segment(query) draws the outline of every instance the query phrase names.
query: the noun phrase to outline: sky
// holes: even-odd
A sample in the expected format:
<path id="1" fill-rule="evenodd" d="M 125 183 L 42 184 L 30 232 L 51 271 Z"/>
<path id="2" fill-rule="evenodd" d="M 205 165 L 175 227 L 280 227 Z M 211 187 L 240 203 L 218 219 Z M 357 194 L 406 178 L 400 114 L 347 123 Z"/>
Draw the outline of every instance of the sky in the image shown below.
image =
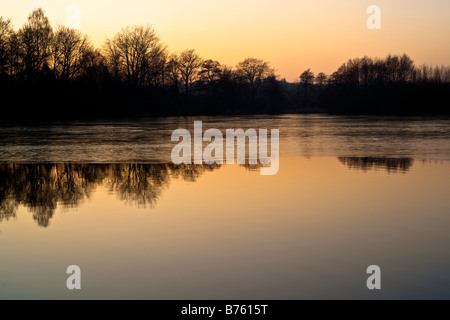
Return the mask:
<path id="1" fill-rule="evenodd" d="M 389 54 L 409 54 L 417 64 L 450 65 L 450 1 L 445 0 L 256 0 L 76 0 L 0 0 L 0 16 L 12 19 L 15 27 L 20 27 L 34 8 L 43 7 L 53 25 L 59 23 L 66 24 L 70 17 L 67 9 L 74 4 L 80 9 L 81 31 L 89 35 L 95 45 L 100 46 L 107 37 L 111 37 L 123 27 L 130 25 L 152 25 L 172 53 L 193 48 L 204 58 L 217 60 L 223 64 L 233 66 L 247 57 L 255 57 L 269 61 L 279 77 L 294 82 L 303 71 L 309 68 L 314 72 L 333 73 L 346 59 L 365 56 L 383 57 Z M 371 5 L 378 5 L 381 10 L 381 30 L 370 30 L 367 26 L 367 8 Z"/>

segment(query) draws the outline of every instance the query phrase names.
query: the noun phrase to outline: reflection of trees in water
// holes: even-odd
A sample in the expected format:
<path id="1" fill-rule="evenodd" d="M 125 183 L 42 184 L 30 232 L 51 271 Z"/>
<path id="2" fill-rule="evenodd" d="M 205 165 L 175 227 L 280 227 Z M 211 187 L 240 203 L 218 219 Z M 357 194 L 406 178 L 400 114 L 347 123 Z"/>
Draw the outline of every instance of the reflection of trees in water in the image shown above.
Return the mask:
<path id="1" fill-rule="evenodd" d="M 42 226 L 47 226 L 58 204 L 65 208 L 71 208 L 79 204 L 86 198 L 88 198 L 94 187 L 96 182 L 101 181 L 104 176 L 104 170 L 79 164 L 44 164 L 40 165 L 14 164 L 7 164 L 5 165 L 0 165 L 0 174 L 1 178 L 0 189 L 0 206 L 4 214 L 3 208 L 14 208 L 14 216 L 19 204 L 23 204 L 29 208 L 38 224 Z"/>
<path id="2" fill-rule="evenodd" d="M 16 211 L 18 207 L 18 205 L 16 202 L 10 201 L 1 201 L 0 204 L 0 221 L 6 220 L 6 221 L 10 219 L 11 218 L 15 218 L 16 216 Z"/>
<path id="3" fill-rule="evenodd" d="M 260 163 L 254 164 L 250 164 L 246 162 L 245 164 L 241 164 L 240 166 L 245 168 L 246 170 L 251 171 L 257 171 L 261 170 L 261 168 L 265 166 Z"/>
<path id="4" fill-rule="evenodd" d="M 195 182 L 202 174 L 206 172 L 210 172 L 221 167 L 222 165 L 215 164 L 209 165 L 204 164 L 200 165 L 188 165 L 184 164 L 178 165 L 172 163 L 167 165 L 170 169 L 173 178 L 182 178 L 187 181 Z"/>
<path id="5" fill-rule="evenodd" d="M 389 158 L 379 157 L 381 158 L 373 157 L 338 157 L 338 160 L 349 168 L 352 169 L 361 169 L 365 171 L 370 170 L 374 168 L 383 168 L 390 172 L 405 172 L 409 171 L 413 164 L 414 160 L 410 158 Z"/>
<path id="6" fill-rule="evenodd" d="M 111 168 L 110 182 L 111 190 L 116 192 L 121 200 L 126 202 L 126 203 L 143 207 L 147 206 L 154 207 L 160 195 L 162 189 L 166 184 L 170 175 L 166 165 L 127 164 L 125 165 L 112 165 Z"/>
<path id="7" fill-rule="evenodd" d="M 172 164 L 69 164 L 0 164 L 0 221 L 15 217 L 18 206 L 21 204 L 28 208 L 33 214 L 33 218 L 37 221 L 38 225 L 47 227 L 58 205 L 64 208 L 74 208 L 90 197 L 97 185 L 104 184 L 110 187 L 111 191 L 116 192 L 121 200 L 133 205 L 153 207 L 159 198 L 162 190 L 168 183 L 171 178 L 182 178 L 190 181 L 194 181 L 207 170 L 211 171 L 220 166 L 196 165 L 186 165 L 176 166 Z"/>

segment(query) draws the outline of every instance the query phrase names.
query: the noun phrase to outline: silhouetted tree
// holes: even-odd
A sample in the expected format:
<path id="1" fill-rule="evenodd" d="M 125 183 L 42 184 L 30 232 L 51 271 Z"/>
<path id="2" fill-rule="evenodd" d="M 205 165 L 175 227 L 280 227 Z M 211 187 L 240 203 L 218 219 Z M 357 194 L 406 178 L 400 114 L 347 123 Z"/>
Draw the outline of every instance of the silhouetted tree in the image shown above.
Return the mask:
<path id="1" fill-rule="evenodd" d="M 177 67 L 178 71 L 180 75 L 181 85 L 183 86 L 185 98 L 186 103 L 191 92 L 193 83 L 198 80 L 199 72 L 203 62 L 202 59 L 193 49 L 184 51 L 178 56 L 174 57 Z"/>
<path id="2" fill-rule="evenodd" d="M 126 80 L 129 85 L 134 86 L 142 86 L 150 82 L 149 76 L 155 76 L 155 70 L 163 71 L 163 67 L 161 61 L 165 59 L 166 55 L 166 48 L 161 44 L 158 36 L 151 26 L 133 26 L 124 28 L 111 39 L 107 39 L 104 46 L 104 53 L 113 74 Z"/>
<path id="3" fill-rule="evenodd" d="M 270 76 L 274 76 L 274 70 L 270 68 L 269 63 L 264 61 L 260 59 L 252 58 L 248 58 L 243 61 L 239 63 L 236 68 L 236 72 L 239 77 L 250 86 L 251 96 L 252 102 L 254 102 L 259 89 L 264 79 Z"/>
<path id="4" fill-rule="evenodd" d="M 79 74 L 82 68 L 86 66 L 86 61 L 88 58 L 88 54 L 92 52 L 93 48 L 86 36 L 83 36 L 80 31 L 66 27 L 66 26 L 59 25 L 55 31 L 51 47 L 52 68 L 55 76 L 60 79 L 69 79 L 74 77 Z"/>
<path id="5" fill-rule="evenodd" d="M 308 106 L 308 96 L 310 89 L 310 88 L 314 82 L 315 77 L 313 71 L 312 73 L 310 69 L 306 69 L 300 76 L 300 84 L 302 85 L 304 96 L 303 95 L 304 101 L 304 105 L 307 106 Z"/>
<path id="6" fill-rule="evenodd" d="M 409 82 L 414 80 L 415 71 L 414 62 L 408 55 L 404 54 L 400 57 L 399 74 L 399 80 L 402 82 Z"/>
<path id="7" fill-rule="evenodd" d="M 23 49 L 21 45 L 18 33 L 13 31 L 10 35 L 7 43 L 6 62 L 7 72 L 10 77 L 14 77 L 18 76 L 21 71 L 23 70 L 23 66 L 21 58 Z"/>
<path id="8" fill-rule="evenodd" d="M 321 72 L 316 76 L 315 81 L 319 86 L 322 86 L 326 84 L 328 79 L 327 75 L 325 73 Z"/>
<path id="9" fill-rule="evenodd" d="M 23 56 L 22 57 L 25 78 L 30 81 L 36 81 L 40 72 L 44 70 L 44 66 L 48 66 L 49 58 L 51 53 L 50 48 L 53 36 L 53 30 L 47 17 L 42 9 L 35 9 L 29 16 L 27 22 L 19 31 L 19 40 L 21 43 Z"/>
<path id="10" fill-rule="evenodd" d="M 11 25 L 11 20 L 0 17 L 0 76 L 8 74 L 10 69 L 8 65 L 9 59 L 8 60 L 9 51 L 9 47 L 11 38 L 14 33 L 13 29 Z"/>
<path id="11" fill-rule="evenodd" d="M 319 100 L 320 98 L 319 105 L 323 104 L 322 103 L 323 97 L 323 93 L 324 87 L 327 83 L 328 81 L 328 77 L 325 73 L 321 72 L 315 77 L 315 82 L 319 88 Z"/>
<path id="12" fill-rule="evenodd" d="M 106 63 L 108 68 L 110 72 L 113 76 L 115 80 L 120 81 L 122 77 L 123 71 L 124 73 L 123 66 L 123 62 L 119 48 L 111 39 L 107 39 L 104 44 L 102 50 L 102 54 L 105 58 Z"/>
<path id="13" fill-rule="evenodd" d="M 201 69 L 199 73 L 200 79 L 203 83 L 210 85 L 212 85 L 217 81 L 219 80 L 222 72 L 221 66 L 219 62 L 210 59 L 205 61 L 204 61 L 201 67 Z"/>
<path id="14" fill-rule="evenodd" d="M 151 26 L 140 26 L 126 27 L 105 42 L 101 50 L 94 48 L 86 36 L 75 30 L 60 25 L 53 29 L 43 10 L 37 9 L 30 14 L 26 23 L 16 31 L 8 19 L 0 18 L 0 89 L 3 100 L 13 100 L 17 108 L 3 107 L 1 119 L 6 121 L 26 118 L 35 120 L 62 118 L 183 115 L 216 114 L 242 114 L 290 112 L 306 112 L 314 108 L 334 113 L 391 114 L 449 114 L 450 110 L 444 102 L 450 99 L 450 68 L 445 66 L 415 66 L 413 60 L 407 55 L 389 55 L 384 58 L 374 58 L 368 57 L 349 59 L 328 77 L 321 72 L 315 78 L 310 68 L 301 74 L 299 84 L 277 79 L 268 62 L 254 58 L 247 58 L 234 68 L 223 66 L 217 61 L 209 60 L 203 61 L 194 50 L 187 50 L 179 54 L 170 54 Z M 61 109 L 61 100 L 65 107 Z"/>
<path id="15" fill-rule="evenodd" d="M 283 107 L 286 103 L 285 95 L 286 95 L 285 81 L 278 81 L 275 76 L 270 76 L 264 80 L 261 90 L 262 95 L 263 99 L 263 107 L 262 111 L 265 113 L 273 113 L 271 114 L 279 113 Z"/>

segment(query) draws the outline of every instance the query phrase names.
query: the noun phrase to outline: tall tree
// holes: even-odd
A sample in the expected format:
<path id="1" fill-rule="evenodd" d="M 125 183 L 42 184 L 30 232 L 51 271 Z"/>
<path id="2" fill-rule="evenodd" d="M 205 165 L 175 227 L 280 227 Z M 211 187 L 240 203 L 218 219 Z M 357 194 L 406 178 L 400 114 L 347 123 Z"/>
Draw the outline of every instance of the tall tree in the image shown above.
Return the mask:
<path id="1" fill-rule="evenodd" d="M 201 68 L 201 71 L 199 72 L 200 80 L 204 83 L 211 85 L 215 82 L 219 80 L 222 72 L 221 64 L 217 61 L 215 61 L 210 59 L 205 61 L 204 61 Z"/>
<path id="2" fill-rule="evenodd" d="M 269 63 L 257 58 L 248 58 L 238 64 L 236 72 L 243 81 L 249 84 L 251 92 L 252 101 L 254 101 L 257 93 L 264 79 L 274 75 L 274 70 L 270 68 Z"/>
<path id="3" fill-rule="evenodd" d="M 321 100 L 323 96 L 323 90 L 324 86 L 327 82 L 328 81 L 328 77 L 325 73 L 321 72 L 315 77 L 315 82 L 319 87 L 320 92 L 320 96 Z"/>
<path id="4" fill-rule="evenodd" d="M 312 73 L 310 69 L 306 69 L 300 76 L 300 82 L 303 88 L 304 96 L 304 102 L 305 106 L 308 105 L 308 97 L 309 91 L 311 86 L 314 82 L 315 77 L 313 71 Z"/>
<path id="5" fill-rule="evenodd" d="M 415 68 L 413 60 L 406 54 L 404 54 L 400 57 L 399 62 L 399 79 L 401 82 L 405 82 L 412 81 L 414 76 Z"/>
<path id="6" fill-rule="evenodd" d="M 49 21 L 44 12 L 41 8 L 34 10 L 29 16 L 27 21 L 23 27 L 19 31 L 19 37 L 23 50 L 22 52 L 23 56 L 24 70 L 26 79 L 31 81 L 36 80 L 39 73 L 43 70 L 44 66 L 48 66 L 48 60 L 50 56 L 50 46 L 52 41 L 53 31 Z"/>
<path id="7" fill-rule="evenodd" d="M 178 92 L 178 88 L 181 81 L 180 78 L 180 73 L 178 67 L 178 57 L 176 54 L 172 54 L 168 59 L 168 60 L 165 67 L 165 71 L 166 77 L 165 76 L 166 83 L 176 88 L 176 92 Z"/>
<path id="8" fill-rule="evenodd" d="M 316 76 L 315 81 L 319 86 L 322 86 L 326 84 L 328 78 L 326 74 L 322 72 L 321 72 Z"/>
<path id="9" fill-rule="evenodd" d="M 75 77 L 81 70 L 88 55 L 93 49 L 86 36 L 83 36 L 81 32 L 75 29 L 60 25 L 55 31 L 51 47 L 52 65 L 53 71 L 56 77 L 62 79 L 69 79 Z"/>
<path id="10" fill-rule="evenodd" d="M 157 64 L 161 66 L 161 61 L 165 56 L 166 48 L 161 43 L 159 37 L 151 26 L 134 26 L 124 28 L 111 39 L 107 39 L 104 46 L 104 52 L 111 68 L 112 72 L 123 77 L 131 86 L 141 86 L 149 83 L 152 68 Z"/>
<path id="11" fill-rule="evenodd" d="M 193 83 L 198 79 L 198 75 L 203 62 L 201 57 L 194 50 L 190 49 L 191 50 L 186 50 L 182 52 L 179 56 L 177 60 L 177 64 L 181 79 L 182 84 L 184 88 L 185 99 L 187 100 L 191 92 Z"/>
<path id="12" fill-rule="evenodd" d="M 8 58 L 9 46 L 11 38 L 14 32 L 12 27 L 11 24 L 11 20 L 0 17 L 0 75 L 9 73 L 8 72 Z"/>

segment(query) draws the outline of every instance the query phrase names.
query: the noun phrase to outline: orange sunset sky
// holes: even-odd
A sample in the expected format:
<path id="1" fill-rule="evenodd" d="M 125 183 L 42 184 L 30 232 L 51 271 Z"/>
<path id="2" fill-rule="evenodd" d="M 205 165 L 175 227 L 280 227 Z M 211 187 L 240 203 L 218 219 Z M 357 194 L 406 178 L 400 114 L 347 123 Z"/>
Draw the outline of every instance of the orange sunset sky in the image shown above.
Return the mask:
<path id="1" fill-rule="evenodd" d="M 33 8 L 42 7 L 54 25 L 59 22 L 65 24 L 69 17 L 68 6 L 75 5 L 81 9 L 81 31 L 88 34 L 97 47 L 108 37 L 128 25 L 151 24 L 160 35 L 162 40 L 172 53 L 193 47 L 204 58 L 210 58 L 231 66 L 249 56 L 269 60 L 279 76 L 290 81 L 296 80 L 302 71 L 310 67 L 314 73 L 322 72 L 331 73 L 349 58 L 364 56 L 381 57 L 389 53 L 396 54 L 407 53 L 419 64 L 450 64 L 450 0 L 341 0 L 187 0 L 29 0 L 11 1 L 1 0 L 0 5 L 0 16 L 12 19 L 15 27 L 22 25 Z M 369 5 L 378 5 L 381 9 L 381 30 L 369 30 L 365 23 L 369 16 L 366 12 Z"/>

